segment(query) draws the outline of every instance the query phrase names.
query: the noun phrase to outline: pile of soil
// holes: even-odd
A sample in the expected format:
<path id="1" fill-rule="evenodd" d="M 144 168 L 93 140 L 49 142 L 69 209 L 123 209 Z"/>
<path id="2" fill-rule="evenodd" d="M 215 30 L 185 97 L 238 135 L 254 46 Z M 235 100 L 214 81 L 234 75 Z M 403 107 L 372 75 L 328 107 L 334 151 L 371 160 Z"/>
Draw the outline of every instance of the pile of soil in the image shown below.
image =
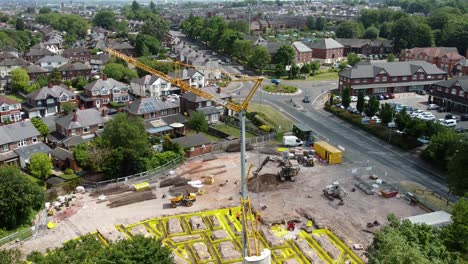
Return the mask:
<path id="1" fill-rule="evenodd" d="M 232 144 L 228 146 L 225 151 L 228 152 L 240 152 L 240 144 Z M 248 151 L 253 150 L 253 146 L 250 144 L 246 144 L 246 151 Z"/>
<path id="2" fill-rule="evenodd" d="M 282 184 L 277 174 L 262 174 L 251 178 L 250 178 L 247 184 L 247 187 L 249 191 L 256 193 L 261 192 L 265 192 L 277 190 L 280 184 L 281 185 Z"/>

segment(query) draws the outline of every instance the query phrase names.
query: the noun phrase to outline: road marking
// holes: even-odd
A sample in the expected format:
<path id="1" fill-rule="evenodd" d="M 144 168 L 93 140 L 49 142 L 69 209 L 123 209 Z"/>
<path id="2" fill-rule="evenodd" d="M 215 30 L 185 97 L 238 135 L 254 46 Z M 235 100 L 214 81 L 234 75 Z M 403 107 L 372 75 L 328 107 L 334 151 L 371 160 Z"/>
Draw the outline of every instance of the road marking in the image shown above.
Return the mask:
<path id="1" fill-rule="evenodd" d="M 328 93 L 328 91 L 324 91 L 326 92 L 323 92 L 316 97 L 312 102 L 311 105 L 314 105 L 317 99 L 321 97 L 323 95 L 327 93 Z"/>
<path id="2" fill-rule="evenodd" d="M 350 127 L 351 130 L 362 136 L 386 149 L 394 154 L 399 156 L 409 162 L 417 166 L 425 171 L 427 171 L 441 178 L 445 178 L 444 177 L 435 172 L 430 171 L 425 168 L 417 163 L 413 161 L 408 157 L 397 152 L 379 142 L 364 134 L 360 131 L 356 130 L 354 127 Z M 332 120 L 337 123 L 340 124 L 335 118 L 330 117 L 327 115 L 322 112 L 324 111 L 319 110 L 316 112 L 326 117 L 329 117 L 330 120 Z"/>

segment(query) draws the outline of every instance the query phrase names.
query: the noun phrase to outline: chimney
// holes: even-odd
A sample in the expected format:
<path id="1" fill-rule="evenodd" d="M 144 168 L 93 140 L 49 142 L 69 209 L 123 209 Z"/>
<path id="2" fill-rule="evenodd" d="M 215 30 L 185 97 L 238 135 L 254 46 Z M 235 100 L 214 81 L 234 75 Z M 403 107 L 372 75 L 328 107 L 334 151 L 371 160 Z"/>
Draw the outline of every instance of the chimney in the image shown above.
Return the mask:
<path id="1" fill-rule="evenodd" d="M 75 110 L 73 114 L 73 119 L 72 120 L 73 122 L 77 122 L 78 121 L 77 110 Z"/>
<path id="2" fill-rule="evenodd" d="M 107 79 L 107 74 L 104 74 L 102 78 L 105 82 Z"/>
<path id="3" fill-rule="evenodd" d="M 164 103 L 167 99 L 167 97 L 166 96 L 162 96 L 162 100 Z"/>
<path id="4" fill-rule="evenodd" d="M 48 84 L 48 88 L 53 88 L 53 85 L 50 81 Z"/>
<path id="5" fill-rule="evenodd" d="M 106 117 L 107 116 L 107 112 L 106 109 L 102 109 L 101 113 L 102 117 Z"/>
<path id="6" fill-rule="evenodd" d="M 219 95 L 221 92 L 221 87 L 217 87 L 216 91 Z"/>

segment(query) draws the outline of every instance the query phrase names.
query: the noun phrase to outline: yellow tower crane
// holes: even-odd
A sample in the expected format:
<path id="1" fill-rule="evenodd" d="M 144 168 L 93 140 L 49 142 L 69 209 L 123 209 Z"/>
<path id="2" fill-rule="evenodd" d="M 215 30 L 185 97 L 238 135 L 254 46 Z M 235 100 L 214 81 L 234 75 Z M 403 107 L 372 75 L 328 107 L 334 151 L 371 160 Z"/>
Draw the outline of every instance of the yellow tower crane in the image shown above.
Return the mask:
<path id="1" fill-rule="evenodd" d="M 237 104 L 227 101 L 216 96 L 201 89 L 193 87 L 179 78 L 175 78 L 146 65 L 133 58 L 110 48 L 106 48 L 105 51 L 114 56 L 134 65 L 136 67 L 165 80 L 187 92 L 190 92 L 205 99 L 210 100 L 229 109 L 239 113 L 241 121 L 241 180 L 242 184 L 241 195 L 241 206 L 243 219 L 242 222 L 242 233 L 243 257 L 252 256 L 255 249 L 255 255 L 259 256 L 258 243 L 256 240 L 256 229 L 257 221 L 256 217 L 253 217 L 249 198 L 247 195 L 246 176 L 245 143 L 245 124 L 246 112 L 249 102 L 258 88 L 259 88 L 264 78 L 262 77 L 258 77 L 253 79 L 241 78 L 240 81 L 250 81 L 255 80 L 255 83 L 241 104 Z M 249 236 L 254 240 L 254 250 L 251 249 L 250 245 Z M 251 234 L 249 234 L 248 221 L 251 223 Z M 186 64 L 194 68 L 192 65 Z"/>

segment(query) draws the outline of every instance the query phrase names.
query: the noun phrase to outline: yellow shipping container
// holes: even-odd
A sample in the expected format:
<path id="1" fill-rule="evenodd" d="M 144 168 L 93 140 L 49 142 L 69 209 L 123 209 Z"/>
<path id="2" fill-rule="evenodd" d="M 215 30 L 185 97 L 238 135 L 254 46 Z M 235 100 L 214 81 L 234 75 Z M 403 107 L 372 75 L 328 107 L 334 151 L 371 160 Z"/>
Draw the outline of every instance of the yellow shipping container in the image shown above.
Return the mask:
<path id="1" fill-rule="evenodd" d="M 135 190 L 136 191 L 143 191 L 149 189 L 150 186 L 148 182 L 141 182 L 143 183 L 134 184 L 133 187 Z"/>
<path id="2" fill-rule="evenodd" d="M 338 164 L 342 162 L 342 151 L 338 149 L 324 141 L 319 141 L 314 143 L 314 148 L 318 156 L 328 161 L 329 164 Z"/>

